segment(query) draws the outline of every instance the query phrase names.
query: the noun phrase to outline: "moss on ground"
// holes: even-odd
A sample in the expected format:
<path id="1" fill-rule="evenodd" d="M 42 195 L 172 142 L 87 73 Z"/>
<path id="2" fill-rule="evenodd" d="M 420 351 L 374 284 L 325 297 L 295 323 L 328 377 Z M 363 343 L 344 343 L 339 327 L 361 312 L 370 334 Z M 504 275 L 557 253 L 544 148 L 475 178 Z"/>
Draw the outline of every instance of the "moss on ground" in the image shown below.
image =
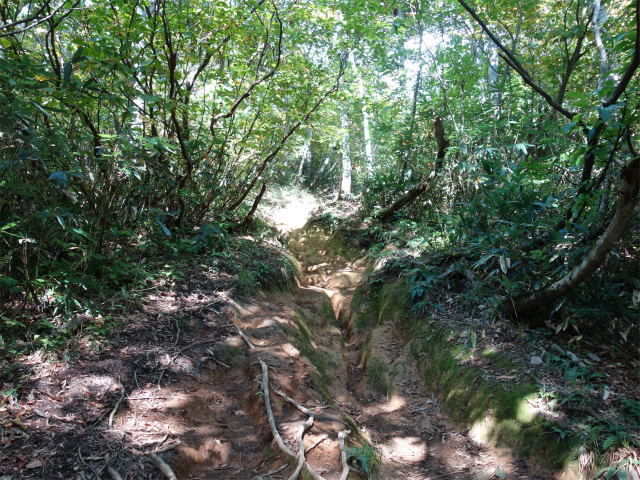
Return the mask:
<path id="1" fill-rule="evenodd" d="M 282 325 L 282 329 L 286 336 L 309 361 L 314 368 L 311 374 L 311 378 L 322 398 L 325 402 L 334 405 L 333 401 L 326 385 L 331 385 L 331 380 L 327 373 L 327 369 L 334 369 L 338 367 L 328 354 L 316 348 L 313 343 L 311 331 L 308 326 L 304 313 L 301 309 L 296 309 L 294 316 L 295 326 Z"/>
<path id="2" fill-rule="evenodd" d="M 330 324 L 338 327 L 338 322 L 333 306 L 329 297 L 325 295 L 322 302 L 321 311 L 321 316 L 323 320 L 322 328 Z"/>
<path id="3" fill-rule="evenodd" d="M 421 332 L 420 339 L 413 342 L 411 352 L 418 364 L 425 387 L 437 394 L 449 417 L 461 427 L 470 429 L 475 438 L 500 446 L 509 447 L 517 454 L 528 458 L 542 467 L 558 470 L 575 470 L 579 445 L 577 439 L 570 436 L 559 442 L 557 433 L 552 426 L 535 417 L 535 411 L 528 401 L 539 393 L 539 387 L 532 382 L 510 383 L 500 383 L 490 378 L 485 379 L 486 373 L 464 361 L 471 354 L 460 345 L 454 345 L 448 340 L 461 334 L 437 323 L 426 325 L 424 320 L 416 317 L 411 311 L 409 301 L 409 283 L 407 279 L 400 279 L 392 283 L 372 285 L 358 288 L 355 293 L 353 309 L 356 325 L 359 330 L 373 329 L 383 323 L 392 322 L 394 328 L 404 338 L 408 340 L 415 336 L 417 331 Z M 524 368 L 494 349 L 485 349 L 480 355 L 484 360 L 509 368 Z M 371 375 L 376 359 L 372 357 L 369 361 L 368 369 L 372 384 L 379 383 L 378 388 L 384 388 L 382 375 Z"/>
<path id="4" fill-rule="evenodd" d="M 419 317 L 412 312 L 410 306 L 410 284 L 408 279 L 402 278 L 392 283 L 384 284 L 378 280 L 374 283 L 370 282 L 363 282 L 356 288 L 353 298 L 353 313 L 355 326 L 360 331 L 370 330 L 383 324 L 390 322 L 398 334 L 406 341 L 410 340 L 413 336 L 429 319 L 425 316 Z"/>
<path id="5" fill-rule="evenodd" d="M 376 356 L 369 361 L 367 369 L 368 379 L 370 386 L 374 392 L 388 396 L 393 391 L 393 378 L 385 361 L 381 358 Z"/>

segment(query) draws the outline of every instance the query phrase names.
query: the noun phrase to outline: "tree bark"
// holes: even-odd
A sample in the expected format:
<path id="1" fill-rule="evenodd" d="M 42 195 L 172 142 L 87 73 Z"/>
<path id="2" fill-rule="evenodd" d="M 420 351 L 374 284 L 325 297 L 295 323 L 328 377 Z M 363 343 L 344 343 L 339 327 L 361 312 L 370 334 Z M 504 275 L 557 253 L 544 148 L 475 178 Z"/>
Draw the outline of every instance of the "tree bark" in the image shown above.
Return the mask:
<path id="1" fill-rule="evenodd" d="M 355 61 L 355 57 L 352 52 L 350 55 L 350 60 L 357 79 L 360 99 L 362 103 L 363 123 L 363 129 L 365 146 L 366 168 L 367 177 L 371 176 L 373 172 L 374 158 L 370 134 L 369 121 L 369 115 L 366 107 L 364 83 L 362 77 L 359 72 Z"/>
<path id="2" fill-rule="evenodd" d="M 266 183 L 263 181 L 261 188 L 248 214 L 242 223 L 246 226 L 250 224 L 252 220 L 256 210 L 266 190 Z"/>
<path id="3" fill-rule="evenodd" d="M 304 183 L 304 176 L 306 171 L 311 163 L 311 146 L 312 130 L 309 128 L 306 135 L 305 143 L 303 147 L 302 157 L 301 160 L 297 177 L 297 182 L 300 184 Z"/>
<path id="4" fill-rule="evenodd" d="M 322 176 L 326 168 L 330 162 L 332 158 L 333 154 L 335 150 L 335 147 L 332 147 L 330 152 L 319 169 L 318 170 L 312 182 L 311 183 L 309 188 L 313 189 Z"/>
<path id="5" fill-rule="evenodd" d="M 385 210 L 380 211 L 376 216 L 377 219 L 383 223 L 391 219 L 396 212 L 409 205 L 412 203 L 421 195 L 426 191 L 429 182 L 425 181 L 416 187 L 410 190 Z"/>
<path id="6" fill-rule="evenodd" d="M 617 208 L 614 217 L 605 232 L 596 242 L 594 247 L 578 266 L 558 281 L 532 294 L 519 299 L 510 300 L 507 304 L 507 311 L 511 316 L 528 324 L 537 325 L 544 323 L 544 315 L 553 304 L 560 298 L 568 294 L 603 265 L 609 252 L 624 233 L 632 217 L 640 213 L 640 200 L 638 196 L 640 181 L 640 157 L 635 157 L 621 172 L 621 181 L 618 196 Z"/>
<path id="7" fill-rule="evenodd" d="M 450 142 L 445 136 L 444 125 L 441 117 L 436 117 L 434 121 L 434 129 L 436 140 L 438 146 L 438 150 L 436 158 L 435 168 L 436 172 L 442 168 L 446 153 L 446 149 L 450 146 Z"/>
<path id="8" fill-rule="evenodd" d="M 350 155 L 349 142 L 348 117 L 346 107 L 343 107 L 341 111 L 342 147 L 342 174 L 340 192 L 350 196 L 351 193 L 351 184 L 352 168 Z"/>

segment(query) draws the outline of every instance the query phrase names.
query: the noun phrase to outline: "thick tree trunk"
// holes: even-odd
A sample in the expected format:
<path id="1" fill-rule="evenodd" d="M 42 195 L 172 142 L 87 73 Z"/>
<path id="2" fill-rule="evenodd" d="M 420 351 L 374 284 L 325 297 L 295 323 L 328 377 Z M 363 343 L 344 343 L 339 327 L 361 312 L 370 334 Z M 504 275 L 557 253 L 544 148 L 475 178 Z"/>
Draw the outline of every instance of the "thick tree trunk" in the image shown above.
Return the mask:
<path id="1" fill-rule="evenodd" d="M 556 282 L 524 298 L 510 300 L 506 305 L 509 314 L 517 319 L 529 324 L 544 324 L 544 315 L 553 304 L 560 298 L 568 294 L 597 270 L 601 267 L 614 245 L 624 233 L 632 217 L 640 213 L 640 200 L 638 196 L 638 189 L 640 182 L 640 157 L 637 157 L 621 171 L 621 178 L 616 211 L 614 217 L 606 230 L 580 264 L 564 277 Z"/>

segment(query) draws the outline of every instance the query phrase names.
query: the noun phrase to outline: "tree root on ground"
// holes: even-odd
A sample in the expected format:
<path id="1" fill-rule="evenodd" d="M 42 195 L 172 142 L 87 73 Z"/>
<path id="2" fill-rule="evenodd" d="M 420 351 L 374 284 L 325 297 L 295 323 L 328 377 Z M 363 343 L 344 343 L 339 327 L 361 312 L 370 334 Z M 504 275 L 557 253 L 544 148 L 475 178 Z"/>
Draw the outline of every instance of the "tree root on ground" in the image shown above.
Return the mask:
<path id="1" fill-rule="evenodd" d="M 262 359 L 259 362 L 262 368 L 262 388 L 264 400 L 270 427 L 277 445 L 286 455 L 296 457 L 293 451 L 285 445 L 277 428 L 270 402 L 270 398 L 268 378 L 268 366 Z M 304 458 L 304 448 L 301 444 L 301 438 L 306 430 L 311 427 L 314 418 L 312 413 L 307 409 L 285 395 L 279 393 L 283 398 L 296 406 L 304 413 L 310 415 L 310 419 L 302 426 L 298 433 L 299 443 L 302 448 L 298 458 L 302 458 L 302 464 L 309 474 L 315 480 L 325 480 L 322 476 L 317 473 L 308 463 Z M 300 472 L 301 468 L 296 468 L 296 470 L 289 480 L 295 480 L 298 476 Z"/>
<path id="2" fill-rule="evenodd" d="M 150 457 L 153 462 L 162 472 L 169 480 L 178 480 L 174 473 L 171 469 L 157 454 L 152 452 L 150 453 Z"/>
<path id="3" fill-rule="evenodd" d="M 242 339 L 245 341 L 249 348 L 250 349 L 255 349 L 255 347 L 246 335 L 245 335 L 237 324 L 233 323 Z"/>
<path id="4" fill-rule="evenodd" d="M 303 442 L 304 435 L 312 426 L 314 422 L 315 416 L 311 411 L 303 406 L 280 391 L 274 390 L 275 393 L 296 407 L 303 413 L 309 416 L 308 420 L 301 425 L 297 433 L 297 439 L 299 447 L 298 462 L 296 469 L 289 479 L 289 480 L 293 480 L 297 479 L 305 463 L 305 448 Z"/>
<path id="5" fill-rule="evenodd" d="M 338 439 L 339 437 L 339 446 L 341 454 L 341 458 L 343 470 L 341 475 L 340 480 L 347 480 L 350 471 L 348 463 L 348 455 L 345 446 L 345 439 L 347 435 L 351 433 L 350 430 L 344 430 L 339 432 Z"/>

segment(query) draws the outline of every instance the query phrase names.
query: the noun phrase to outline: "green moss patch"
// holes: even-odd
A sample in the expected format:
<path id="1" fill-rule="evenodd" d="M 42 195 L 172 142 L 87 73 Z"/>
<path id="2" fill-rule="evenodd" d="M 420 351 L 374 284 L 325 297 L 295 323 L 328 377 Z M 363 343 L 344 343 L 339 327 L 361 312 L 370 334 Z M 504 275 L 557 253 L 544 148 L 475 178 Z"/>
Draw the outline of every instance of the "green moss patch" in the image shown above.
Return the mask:
<path id="1" fill-rule="evenodd" d="M 328 354 L 316 348 L 313 343 L 311 332 L 307 324 L 307 321 L 302 310 L 296 309 L 294 316 L 295 326 L 289 325 L 282 325 L 283 331 L 287 337 L 296 347 L 309 361 L 315 370 L 311 372 L 311 377 L 324 401 L 333 405 L 333 401 L 326 385 L 331 385 L 331 380 L 327 373 L 327 369 L 336 369 L 337 367 L 335 363 Z"/>
<path id="2" fill-rule="evenodd" d="M 485 372 L 479 368 L 461 363 L 459 355 L 462 350 L 460 346 L 454 347 L 448 340 L 449 329 L 438 329 L 438 325 L 430 325 L 424 332 L 424 338 L 413 345 L 412 352 L 419 365 L 425 387 L 437 393 L 451 419 L 469 429 L 475 438 L 498 445 L 512 448 L 517 454 L 531 458 L 540 465 L 555 469 L 571 468 L 579 446 L 571 441 L 556 442 L 556 433 L 535 417 L 535 411 L 528 403 L 540 390 L 535 383 L 499 383 L 489 377 L 485 380 Z M 494 351 L 489 354 L 498 360 L 499 353 Z"/>
<path id="3" fill-rule="evenodd" d="M 531 382 L 500 382 L 485 373 L 488 364 L 507 369 L 524 368 L 505 356 L 497 349 L 487 349 L 481 352 L 478 365 L 474 367 L 471 352 L 460 345 L 454 345 L 450 340 L 466 332 L 452 331 L 452 327 L 432 322 L 427 325 L 427 319 L 416 317 L 411 310 L 409 296 L 410 287 L 408 279 L 402 278 L 392 283 L 383 283 L 378 280 L 373 284 L 359 286 L 355 293 L 353 310 L 356 327 L 361 331 L 371 331 L 381 324 L 392 322 L 394 328 L 406 341 L 415 338 L 420 331 L 420 339 L 413 342 L 411 352 L 418 364 L 425 387 L 437 394 L 449 417 L 462 428 L 469 429 L 474 438 L 496 445 L 511 448 L 515 454 L 528 458 L 541 467 L 557 470 L 575 470 L 579 444 L 579 439 L 567 432 L 559 432 L 557 428 L 536 417 L 534 408 L 527 402 L 539 393 L 539 386 Z M 381 359 L 374 357 L 368 360 L 367 370 L 373 388 L 381 393 L 392 383 L 392 372 L 384 371 Z"/>

